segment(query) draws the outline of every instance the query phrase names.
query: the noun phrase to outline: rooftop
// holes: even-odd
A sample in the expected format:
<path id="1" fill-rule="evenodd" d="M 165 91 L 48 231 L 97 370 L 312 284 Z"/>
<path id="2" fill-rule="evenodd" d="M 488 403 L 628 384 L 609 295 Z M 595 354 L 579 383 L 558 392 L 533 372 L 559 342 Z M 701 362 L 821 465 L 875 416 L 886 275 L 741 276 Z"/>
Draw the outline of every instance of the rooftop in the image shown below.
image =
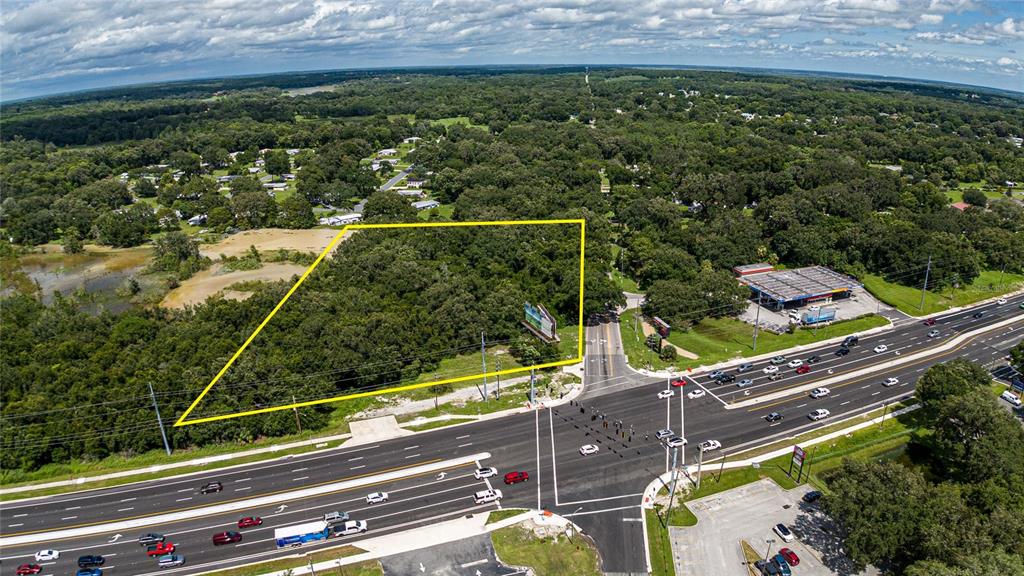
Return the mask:
<path id="1" fill-rule="evenodd" d="M 803 268 L 774 271 L 756 274 L 749 274 L 740 278 L 740 282 L 774 300 L 785 302 L 799 300 L 834 293 L 846 292 L 860 286 L 857 281 L 823 266 L 813 266 Z"/>

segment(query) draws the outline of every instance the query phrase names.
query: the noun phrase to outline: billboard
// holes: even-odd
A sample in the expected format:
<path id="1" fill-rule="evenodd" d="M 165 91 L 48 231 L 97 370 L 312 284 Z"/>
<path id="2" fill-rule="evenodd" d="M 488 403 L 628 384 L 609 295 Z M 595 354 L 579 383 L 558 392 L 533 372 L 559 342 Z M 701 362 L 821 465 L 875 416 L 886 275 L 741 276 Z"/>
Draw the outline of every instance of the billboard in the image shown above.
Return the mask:
<path id="1" fill-rule="evenodd" d="M 804 450 L 798 446 L 794 446 L 793 457 L 793 464 L 802 467 L 804 459 L 806 455 Z"/>
<path id="2" fill-rule="evenodd" d="M 662 338 L 668 338 L 670 331 L 670 326 L 668 323 L 657 317 L 652 317 L 651 324 L 656 330 Z"/>
<path id="3" fill-rule="evenodd" d="M 533 331 L 545 341 L 557 341 L 557 323 L 553 316 L 541 305 L 535 306 L 528 302 L 524 303 L 524 324 Z"/>

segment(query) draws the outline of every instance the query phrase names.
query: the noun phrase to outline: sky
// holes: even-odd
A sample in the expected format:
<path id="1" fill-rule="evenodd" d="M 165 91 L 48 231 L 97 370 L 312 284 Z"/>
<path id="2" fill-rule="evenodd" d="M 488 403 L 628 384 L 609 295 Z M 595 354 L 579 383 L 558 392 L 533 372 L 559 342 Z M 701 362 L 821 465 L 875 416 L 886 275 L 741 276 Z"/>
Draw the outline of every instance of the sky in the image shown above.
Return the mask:
<path id="1" fill-rule="evenodd" d="M 776 68 L 869 74 L 947 81 L 1024 91 L 1024 0 L 589 0 L 436 0 L 432 2 L 401 0 L 39 0 L 5 0 L 0 15 L 0 99 L 7 100 L 116 85 L 275 72 L 348 68 L 498 64 L 622 64 Z"/>

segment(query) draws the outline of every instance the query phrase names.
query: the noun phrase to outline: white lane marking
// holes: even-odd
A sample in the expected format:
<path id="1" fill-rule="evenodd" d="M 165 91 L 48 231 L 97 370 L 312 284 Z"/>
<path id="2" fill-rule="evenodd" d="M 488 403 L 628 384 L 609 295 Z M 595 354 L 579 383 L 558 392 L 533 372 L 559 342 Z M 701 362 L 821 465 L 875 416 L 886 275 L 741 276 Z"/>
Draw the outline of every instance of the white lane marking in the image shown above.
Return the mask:
<path id="1" fill-rule="evenodd" d="M 556 455 L 555 450 L 553 426 L 553 419 L 552 410 L 548 409 L 549 417 L 549 428 L 551 447 L 552 464 L 553 486 L 556 506 L 559 502 L 557 480 L 557 470 L 555 458 Z M 540 485 L 538 480 L 538 490 Z"/>
<path id="2" fill-rule="evenodd" d="M 68 520 L 77 519 L 77 516 L 72 516 L 70 517 L 64 517 L 60 519 L 63 521 Z"/>
<path id="3" fill-rule="evenodd" d="M 842 406 L 850 403 L 850 401 L 846 401 L 842 403 L 839 405 Z"/>
<path id="4" fill-rule="evenodd" d="M 128 502 L 130 502 L 135 500 L 138 498 L 133 497 L 132 498 L 128 498 L 120 500 L 121 503 Z"/>
<path id="5" fill-rule="evenodd" d="M 363 468 L 365 468 L 365 465 L 358 465 L 360 466 L 355 466 L 350 468 L 350 470 L 355 470 Z"/>
<path id="6" fill-rule="evenodd" d="M 641 518 L 623 518 L 622 521 L 625 522 L 641 522 L 644 520 Z"/>
<path id="7" fill-rule="evenodd" d="M 795 408 L 801 408 L 807 406 L 807 403 L 805 403 L 803 404 L 799 405 Z"/>
<path id="8" fill-rule="evenodd" d="M 235 492 L 240 491 L 245 491 L 250 490 L 253 488 L 250 486 L 245 486 L 247 487 L 238 488 L 234 490 Z"/>
<path id="9" fill-rule="evenodd" d="M 308 470 L 308 467 L 302 467 L 304 468 L 300 468 L 292 470 L 293 473 L 300 472 L 302 472 Z"/>
<path id="10" fill-rule="evenodd" d="M 403 448 L 403 450 L 409 450 L 419 448 L 419 445 L 413 445 L 415 446 L 411 446 Z"/>
<path id="11" fill-rule="evenodd" d="M 71 507 L 64 509 L 67 511 L 76 510 L 81 508 L 81 506 L 73 506 L 75 507 Z"/>
<path id="12" fill-rule="evenodd" d="M 192 490 L 192 488 L 184 488 L 186 489 L 177 490 L 178 493 L 189 492 L 193 491 Z"/>
<path id="13" fill-rule="evenodd" d="M 473 445 L 473 443 L 464 443 L 466 444 L 461 444 L 457 446 L 459 448 L 468 447 Z"/>
<path id="14" fill-rule="evenodd" d="M 474 566 L 486 564 L 490 561 L 486 559 L 481 559 L 476 561 L 465 563 L 460 565 L 461 568 L 468 568 Z"/>
<path id="15" fill-rule="evenodd" d="M 245 478 L 236 480 L 236 482 L 243 482 L 251 480 L 251 478 L 249 477 Z"/>
<path id="16" fill-rule="evenodd" d="M 364 458 L 361 456 L 357 457 L 351 458 L 347 461 L 349 462 L 358 461 L 358 460 L 362 460 Z"/>
<path id="17" fill-rule="evenodd" d="M 298 481 L 309 479 L 309 477 L 307 476 L 301 476 L 303 477 L 293 478 L 292 480 L 293 482 Z"/>
<path id="18" fill-rule="evenodd" d="M 470 437 L 470 435 L 469 434 L 465 434 L 467 435 L 458 436 L 454 439 L 459 440 L 464 439 Z"/>
<path id="19" fill-rule="evenodd" d="M 873 393 L 872 392 L 871 396 L 875 396 L 880 394 L 882 392 L 878 391 Z"/>
<path id="20" fill-rule="evenodd" d="M 19 527 L 25 525 L 20 523 L 18 524 L 11 524 L 7 527 L 12 528 Z"/>
<path id="21" fill-rule="evenodd" d="M 176 502 L 179 502 L 188 501 L 192 499 L 191 497 L 186 497 L 188 498 L 177 499 Z"/>
<path id="22" fill-rule="evenodd" d="M 608 497 L 584 500 L 569 502 L 559 503 L 563 506 L 585 504 L 618 499 L 631 498 L 636 498 L 644 495 L 642 492 L 637 494 L 625 494 L 617 496 Z"/>
<path id="23" fill-rule="evenodd" d="M 29 514 L 25 513 L 22 513 L 24 514 L 18 514 L 11 516 L 14 518 L 25 517 Z"/>
<path id="24" fill-rule="evenodd" d="M 567 514 L 562 517 L 572 517 L 577 516 L 597 514 L 607 512 L 639 508 L 638 503 L 633 505 L 599 510 L 581 512 L 573 514 Z"/>
<path id="25" fill-rule="evenodd" d="M 412 454 L 404 457 L 404 459 L 419 457 L 421 455 L 418 453 L 414 454 Z"/>
<path id="26" fill-rule="evenodd" d="M 118 509 L 117 512 L 119 512 L 130 511 L 134 509 L 134 507 L 127 507 L 129 508 Z"/>
<path id="27" fill-rule="evenodd" d="M 871 387 L 872 385 L 873 384 L 868 384 L 866 385 L 861 387 L 861 389 L 866 389 Z"/>

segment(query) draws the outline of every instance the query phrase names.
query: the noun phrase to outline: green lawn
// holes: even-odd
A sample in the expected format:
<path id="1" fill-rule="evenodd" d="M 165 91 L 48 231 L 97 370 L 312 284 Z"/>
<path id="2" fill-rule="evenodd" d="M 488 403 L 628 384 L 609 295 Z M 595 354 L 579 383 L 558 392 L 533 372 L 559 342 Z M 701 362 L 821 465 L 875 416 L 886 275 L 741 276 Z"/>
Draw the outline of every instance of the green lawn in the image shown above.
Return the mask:
<path id="1" fill-rule="evenodd" d="M 431 125 L 442 126 L 446 128 L 452 125 L 457 124 L 473 128 L 477 128 L 487 130 L 487 126 L 472 123 L 469 117 L 463 116 L 459 116 L 455 117 L 451 117 L 432 120 L 430 121 Z"/>
<path id="2" fill-rule="evenodd" d="M 353 546 L 345 546 L 340 548 L 311 553 L 301 558 L 288 558 L 207 573 L 211 576 L 255 576 L 307 566 L 310 558 L 315 563 L 328 561 L 365 552 Z M 379 561 L 373 560 L 345 566 L 332 568 L 319 573 L 334 576 L 383 576 L 383 569 Z"/>
<path id="3" fill-rule="evenodd" d="M 1008 273 L 1002 274 L 998 271 L 983 271 L 972 283 L 959 289 L 948 288 L 937 292 L 929 291 L 925 293 L 924 307 L 920 309 L 921 297 L 921 289 L 888 282 L 878 276 L 868 274 L 863 280 L 865 288 L 877 298 L 910 315 L 926 315 L 943 311 L 953 307 L 965 306 L 975 302 L 1013 291 L 1024 285 L 1024 275 Z"/>
<path id="4" fill-rule="evenodd" d="M 495 523 L 504 519 L 514 517 L 527 511 L 527 509 L 521 508 L 503 508 L 505 509 L 490 511 L 486 523 L 487 524 Z"/>
<path id="5" fill-rule="evenodd" d="M 499 529 L 490 534 L 496 552 L 503 562 L 510 565 L 530 567 L 537 576 L 602 576 L 599 568 L 597 551 L 588 539 L 577 534 L 571 540 L 563 534 L 556 537 L 536 538 L 532 532 L 517 525 Z"/>
<path id="6" fill-rule="evenodd" d="M 619 323 L 622 345 L 630 365 L 635 368 L 643 368 L 659 370 L 671 367 L 671 363 L 661 360 L 656 353 L 646 346 L 641 326 L 642 318 L 637 319 L 633 317 L 640 312 L 634 308 L 625 310 L 621 315 Z"/>
<path id="7" fill-rule="evenodd" d="M 667 526 L 657 510 L 648 508 L 645 513 L 648 530 L 648 546 L 650 551 L 652 576 L 675 576 L 674 566 Z"/>
<path id="8" fill-rule="evenodd" d="M 418 218 L 425 221 L 429 220 L 432 215 L 436 212 L 443 220 L 451 220 L 454 210 L 454 205 L 449 204 L 447 205 L 442 204 L 442 205 L 434 209 L 422 210 L 418 212 Z"/>
<path id="9" fill-rule="evenodd" d="M 618 271 L 613 269 L 612 274 L 612 280 L 620 290 L 632 293 L 641 293 L 638 284 L 632 279 L 625 276 Z"/>
<path id="10" fill-rule="evenodd" d="M 951 203 L 963 202 L 963 192 L 968 189 L 980 189 L 987 185 L 984 181 L 977 182 L 961 182 L 956 189 L 946 190 L 946 195 L 949 199 Z M 1005 197 L 999 190 L 982 190 L 987 198 L 994 199 Z"/>

